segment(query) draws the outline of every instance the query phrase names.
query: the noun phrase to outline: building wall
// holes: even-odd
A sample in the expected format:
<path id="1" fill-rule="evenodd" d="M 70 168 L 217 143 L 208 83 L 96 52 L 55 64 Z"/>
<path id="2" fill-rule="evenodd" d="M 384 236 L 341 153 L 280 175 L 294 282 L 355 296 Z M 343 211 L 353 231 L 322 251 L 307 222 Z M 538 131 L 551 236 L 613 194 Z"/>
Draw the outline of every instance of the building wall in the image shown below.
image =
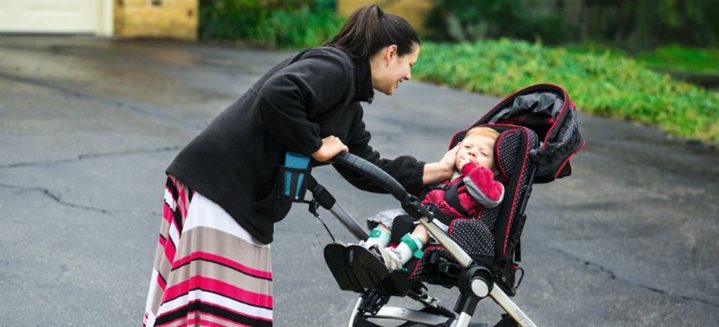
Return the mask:
<path id="1" fill-rule="evenodd" d="M 164 37 L 191 40 L 197 40 L 198 20 L 198 0 L 114 0 L 114 35 L 120 37 Z"/>
<path id="2" fill-rule="evenodd" d="M 76 34 L 93 34 L 103 36 L 112 36 L 113 19 L 112 14 L 113 0 L 0 0 L 0 33 Z"/>
<path id="3" fill-rule="evenodd" d="M 418 31 L 422 31 L 424 28 L 424 21 L 426 16 L 433 6 L 433 0 L 344 0 L 337 0 L 337 8 L 340 15 L 347 17 L 358 8 L 362 6 L 375 3 L 377 4 L 386 12 L 398 15 L 404 18 L 412 24 Z"/>

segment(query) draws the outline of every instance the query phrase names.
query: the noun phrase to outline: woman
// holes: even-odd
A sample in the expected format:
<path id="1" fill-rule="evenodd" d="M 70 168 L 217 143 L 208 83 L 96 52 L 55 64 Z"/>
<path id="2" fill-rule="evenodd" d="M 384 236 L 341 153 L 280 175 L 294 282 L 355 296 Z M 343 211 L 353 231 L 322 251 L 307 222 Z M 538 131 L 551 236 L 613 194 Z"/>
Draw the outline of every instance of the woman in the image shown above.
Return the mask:
<path id="1" fill-rule="evenodd" d="M 322 47 L 306 50 L 278 64 L 255 83 L 253 87 L 222 113 L 178 154 L 167 170 L 168 177 L 160 236 L 147 302 L 144 323 L 149 326 L 171 323 L 193 325 L 210 323 L 272 326 L 272 279 L 270 253 L 274 224 L 286 216 L 291 203 L 277 197 L 278 187 L 277 169 L 288 151 L 309 155 L 318 163 L 327 162 L 340 152 L 347 151 L 371 161 L 392 175 L 410 192 L 418 194 L 423 185 L 450 178 L 455 150 L 448 152 L 439 162 L 425 163 L 407 155 L 391 160 L 384 159 L 367 144 L 371 137 L 362 120 L 363 110 L 359 102 L 371 102 L 375 90 L 391 95 L 401 82 L 411 79 L 411 69 L 419 57 L 420 42 L 412 26 L 401 17 L 384 13 L 377 5 L 360 8 L 351 16 L 338 34 Z M 368 191 L 383 191 L 368 180 L 342 168 L 336 169 L 354 185 Z"/>

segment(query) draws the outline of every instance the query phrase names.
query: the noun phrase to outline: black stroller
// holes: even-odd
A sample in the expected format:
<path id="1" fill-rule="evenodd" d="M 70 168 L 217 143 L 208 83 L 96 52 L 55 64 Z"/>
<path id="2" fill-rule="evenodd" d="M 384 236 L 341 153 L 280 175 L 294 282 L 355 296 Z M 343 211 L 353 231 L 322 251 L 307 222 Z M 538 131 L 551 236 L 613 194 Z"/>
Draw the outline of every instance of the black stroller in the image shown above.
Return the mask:
<path id="1" fill-rule="evenodd" d="M 384 269 L 365 269 L 369 263 L 364 256 L 341 250 L 345 247 L 334 244 L 326 245 L 324 253 L 328 266 L 341 289 L 361 294 L 350 318 L 349 326 L 377 326 L 385 320 L 399 321 L 402 326 L 470 326 L 470 321 L 480 300 L 489 297 L 506 312 L 495 326 L 534 326 L 534 324 L 511 299 L 524 276 L 524 270 L 517 264 L 521 259 L 521 234 L 527 218 L 525 210 L 534 183 L 546 183 L 571 174 L 570 158 L 584 147 L 585 143 L 579 132 L 575 107 L 565 91 L 559 85 L 539 84 L 522 89 L 506 98 L 470 127 L 481 125 L 492 127 L 501 133 L 495 145 L 495 158 L 502 180 L 505 184 L 505 198 L 500 206 L 484 211 L 479 219 L 458 219 L 452 223 L 448 234 L 433 224 L 434 213 L 423 206 L 418 198 L 407 193 L 397 181 L 380 169 L 359 157 L 349 154 L 341 154 L 335 158 L 335 164 L 347 167 L 374 180 L 397 199 L 405 211 L 423 225 L 441 246 L 427 246 L 423 258 L 405 265 L 406 270 L 389 272 Z M 304 190 L 311 190 L 310 211 L 316 214 L 316 209 L 320 206 L 330 211 L 359 239 L 367 239 L 367 231 L 354 220 L 314 178 L 301 172 L 291 179 L 292 190 L 298 190 L 293 200 L 304 201 Z M 428 293 L 425 283 L 459 288 L 460 294 L 453 310 L 443 307 Z M 419 310 L 386 305 L 392 296 L 408 297 L 421 303 L 423 308 Z M 450 148 L 463 138 L 466 129 L 455 133 L 450 142 Z"/>

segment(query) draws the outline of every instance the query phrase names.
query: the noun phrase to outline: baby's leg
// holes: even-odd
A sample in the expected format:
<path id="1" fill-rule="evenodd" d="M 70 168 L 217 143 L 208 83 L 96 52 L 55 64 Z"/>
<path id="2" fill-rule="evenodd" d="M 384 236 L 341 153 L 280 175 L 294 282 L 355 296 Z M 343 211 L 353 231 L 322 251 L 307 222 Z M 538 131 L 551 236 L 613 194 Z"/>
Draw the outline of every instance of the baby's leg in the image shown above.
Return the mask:
<path id="1" fill-rule="evenodd" d="M 403 209 L 391 209 L 380 212 L 374 216 L 367 219 L 369 228 L 371 229 L 369 238 L 360 244 L 367 248 L 376 245 L 380 247 L 386 247 L 391 242 L 398 242 L 391 239 L 391 236 L 394 232 L 395 219 L 399 216 L 407 214 Z M 397 238 L 401 237 L 405 232 L 398 235 Z"/>
<path id="2" fill-rule="evenodd" d="M 423 245 L 427 244 L 429 239 L 429 235 L 427 230 L 423 225 L 419 224 L 414 228 L 414 229 L 411 234 L 412 236 L 413 237 L 421 241 Z"/>
<path id="3" fill-rule="evenodd" d="M 389 227 L 381 223 L 374 228 L 370 231 L 368 239 L 360 243 L 363 246 L 368 249 L 373 246 L 376 245 L 380 247 L 386 247 L 390 243 L 391 235 Z"/>
<path id="4" fill-rule="evenodd" d="M 419 258 L 423 257 L 422 248 L 427 242 L 429 237 L 426 229 L 421 225 L 416 223 L 414 219 L 407 215 L 402 215 L 395 218 L 392 225 L 392 229 L 391 242 L 397 246 L 387 250 L 393 254 L 399 266 L 406 263 L 414 257 Z"/>

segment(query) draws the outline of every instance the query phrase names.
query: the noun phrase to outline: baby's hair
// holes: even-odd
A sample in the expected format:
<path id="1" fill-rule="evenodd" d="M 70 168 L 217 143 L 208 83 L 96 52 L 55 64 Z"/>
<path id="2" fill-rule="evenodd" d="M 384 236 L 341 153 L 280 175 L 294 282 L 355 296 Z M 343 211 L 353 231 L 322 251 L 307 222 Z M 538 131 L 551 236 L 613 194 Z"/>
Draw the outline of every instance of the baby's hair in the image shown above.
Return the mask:
<path id="1" fill-rule="evenodd" d="M 473 135 L 479 135 L 487 137 L 492 139 L 496 141 L 500 133 L 497 131 L 491 128 L 487 127 L 473 127 L 467 131 L 464 137 L 465 138 L 466 138 Z"/>

